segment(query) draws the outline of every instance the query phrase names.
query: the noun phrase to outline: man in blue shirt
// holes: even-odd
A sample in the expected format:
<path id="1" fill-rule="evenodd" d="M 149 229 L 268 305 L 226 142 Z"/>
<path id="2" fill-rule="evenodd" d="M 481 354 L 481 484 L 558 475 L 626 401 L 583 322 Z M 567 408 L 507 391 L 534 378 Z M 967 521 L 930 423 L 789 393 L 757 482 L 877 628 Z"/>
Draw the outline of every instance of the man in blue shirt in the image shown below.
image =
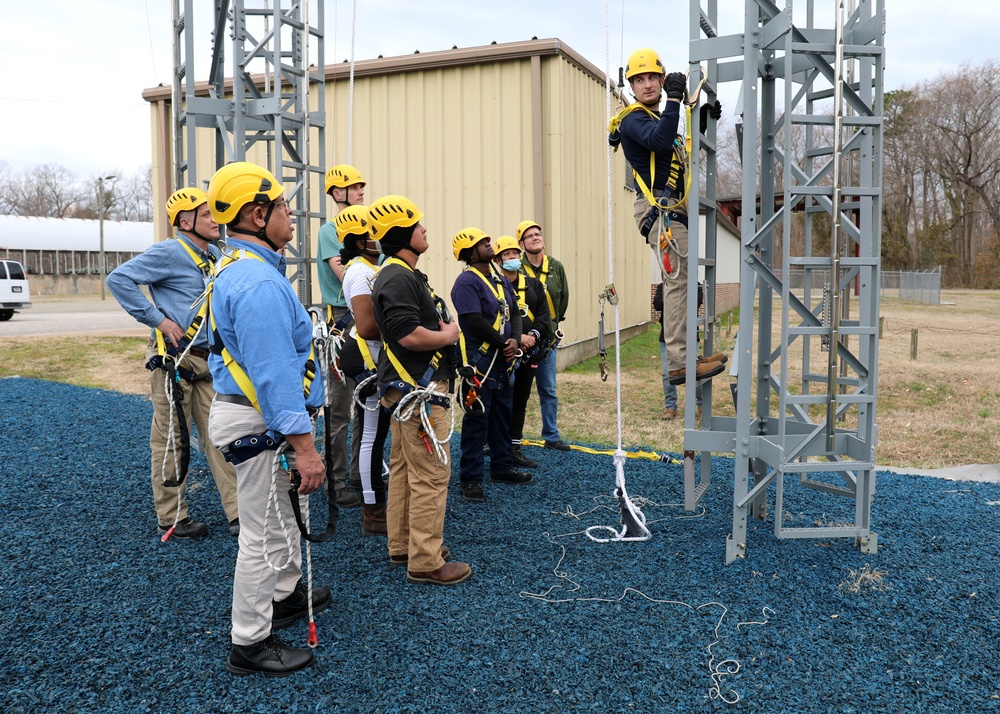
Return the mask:
<path id="1" fill-rule="evenodd" d="M 357 493 L 347 488 L 347 437 L 353 391 L 350 385 L 340 380 L 334 372 L 331 376 L 330 408 L 324 412 L 325 428 L 331 430 L 326 442 L 332 446 L 328 459 L 330 497 L 341 507 L 356 507 L 361 502 Z M 338 321 L 348 313 L 348 305 L 344 295 L 342 282 L 346 268 L 339 255 L 343 247 L 332 219 L 320 227 L 318 236 L 317 271 L 323 302 L 331 307 L 333 321 Z M 325 192 L 333 198 L 336 208 L 333 218 L 350 205 L 364 205 L 364 190 L 366 183 L 358 170 L 346 164 L 339 164 L 328 170 L 325 177 Z M 352 484 L 357 488 L 362 487 L 359 469 L 360 447 L 360 436 L 352 440 L 350 467 Z"/>
<path id="2" fill-rule="evenodd" d="M 266 676 L 283 676 L 308 666 L 314 658 L 310 649 L 288 647 L 271 633 L 308 614 L 309 596 L 301 584 L 300 532 L 292 525 L 283 529 L 275 512 L 280 511 L 287 522 L 292 513 L 284 464 L 279 462 L 278 485 L 271 488 L 276 442 L 287 441 L 288 467 L 296 469 L 302 481 L 297 493 L 306 495 L 324 486 L 325 466 L 315 447 L 311 414 L 324 403 L 323 382 L 311 370 L 313 322 L 285 276 L 286 262 L 281 252 L 293 238 L 293 223 L 281 184 L 266 169 L 241 161 L 223 166 L 210 181 L 208 196 L 214 219 L 227 225 L 229 251 L 216 271 L 209 302 L 210 321 L 213 327 L 210 366 L 218 393 L 211 412 L 210 433 L 223 450 L 237 457 L 237 490 L 241 511 L 241 531 L 233 587 L 232 616 L 232 649 L 226 670 L 239 675 L 261 672 Z M 331 599 L 329 588 L 312 589 L 313 611 L 325 610 Z M 257 451 L 239 449 L 237 442 L 258 446 Z"/>
<path id="3" fill-rule="evenodd" d="M 209 411 L 215 393 L 208 367 L 208 339 L 206 326 L 185 337 L 200 310 L 192 305 L 204 291 L 207 277 L 220 251 L 209 242 L 219 238 L 219 230 L 208 207 L 206 193 L 196 188 L 183 188 L 172 194 L 166 204 L 169 221 L 179 229 L 177 238 L 160 242 L 112 271 L 106 280 L 110 292 L 129 314 L 152 330 L 146 357 L 149 368 L 153 414 L 150 436 L 152 455 L 152 488 L 160 533 L 183 539 L 203 537 L 208 533 L 208 524 L 189 518 L 185 483 L 189 450 L 188 423 L 193 417 L 233 535 L 239 535 L 235 469 L 227 462 L 208 436 Z M 139 288 L 147 285 L 152 302 Z"/>

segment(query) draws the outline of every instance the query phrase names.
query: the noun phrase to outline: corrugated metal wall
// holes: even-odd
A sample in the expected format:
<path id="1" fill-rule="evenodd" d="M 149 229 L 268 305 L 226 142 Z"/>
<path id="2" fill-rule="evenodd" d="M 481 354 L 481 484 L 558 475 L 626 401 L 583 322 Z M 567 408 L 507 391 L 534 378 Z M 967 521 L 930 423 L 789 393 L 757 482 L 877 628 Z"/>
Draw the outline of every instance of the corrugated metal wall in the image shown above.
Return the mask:
<path id="1" fill-rule="evenodd" d="M 599 295 L 608 281 L 606 125 L 605 90 L 594 69 L 569 50 L 550 40 L 537 42 L 541 107 L 532 106 L 532 57 L 495 57 L 495 47 L 482 48 L 482 61 L 449 66 L 445 60 L 427 68 L 361 73 L 355 80 L 351 162 L 367 178 L 366 203 L 388 193 L 407 195 L 424 211 L 431 246 L 419 264 L 438 293 L 450 297 L 450 287 L 461 269 L 451 251 L 451 236 L 466 226 L 477 226 L 493 236 L 513 233 L 516 223 L 528 217 L 542 224 L 548 253 L 564 262 L 570 284 L 570 304 L 564 328 L 566 346 L 596 339 Z M 624 158 L 613 155 L 615 266 L 623 329 L 649 320 L 648 252 L 631 221 L 633 194 L 624 189 Z M 341 71 L 328 69 L 327 94 L 326 167 L 347 161 L 348 84 Z M 214 149 L 211 131 L 204 130 L 205 141 L 199 147 L 199 177 L 211 176 Z M 535 171 L 542 176 L 543 213 L 536 212 Z M 333 210 L 332 200 L 321 195 L 322 186 L 314 187 L 313 196 L 325 199 L 328 214 Z M 533 132 L 533 113 L 541 111 L 541 133 Z M 539 167 L 534 163 L 536 135 L 542 142 Z M 159 137 L 156 104 L 152 104 L 155 137 Z M 575 351 L 596 353 L 596 343 Z M 607 329 L 613 329 L 613 314 L 608 312 Z M 155 187 L 156 196 L 166 194 L 162 187 Z M 248 160 L 264 156 L 254 151 Z M 315 229 L 310 242 L 315 253 Z M 154 169 L 155 180 L 165 174 Z"/>

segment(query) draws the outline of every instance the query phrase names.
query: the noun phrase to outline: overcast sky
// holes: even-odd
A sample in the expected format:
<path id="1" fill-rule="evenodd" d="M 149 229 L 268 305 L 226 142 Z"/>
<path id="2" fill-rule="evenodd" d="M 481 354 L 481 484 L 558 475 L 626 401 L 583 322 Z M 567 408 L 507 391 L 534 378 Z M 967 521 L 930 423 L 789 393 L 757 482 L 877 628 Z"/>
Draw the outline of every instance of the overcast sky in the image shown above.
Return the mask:
<path id="1" fill-rule="evenodd" d="M 151 162 L 150 113 L 141 96 L 142 89 L 172 82 L 171 0 L 45 0 L 32 2 L 4 2 L 4 38 L 0 45 L 0 65 L 5 76 L 0 88 L 0 160 L 19 170 L 43 162 L 57 162 L 86 177 L 133 170 Z M 605 68 L 605 3 L 601 0 L 503 0 L 499 2 L 471 0 L 358 0 L 356 59 L 411 54 L 414 50 L 429 51 L 538 38 L 558 38 L 601 68 Z M 938 0 L 887 0 L 886 90 L 908 87 L 958 68 L 963 63 L 980 65 L 999 56 L 1000 3 L 986 1 L 942 3 Z M 609 0 L 611 59 L 614 76 L 631 50 L 648 45 L 658 50 L 669 70 L 686 70 L 689 3 L 684 0 L 631 1 Z M 350 56 L 352 1 L 326 0 L 327 63 L 339 62 Z M 743 1 L 719 0 L 720 14 L 731 9 L 720 21 L 722 35 L 738 32 L 743 25 Z M 211 28 L 208 16 L 194 18 L 203 57 L 196 61 L 195 78 L 206 80 Z M 833 14 L 834 0 L 816 0 L 816 5 Z M 211 10 L 211 0 L 195 0 L 203 9 Z"/>

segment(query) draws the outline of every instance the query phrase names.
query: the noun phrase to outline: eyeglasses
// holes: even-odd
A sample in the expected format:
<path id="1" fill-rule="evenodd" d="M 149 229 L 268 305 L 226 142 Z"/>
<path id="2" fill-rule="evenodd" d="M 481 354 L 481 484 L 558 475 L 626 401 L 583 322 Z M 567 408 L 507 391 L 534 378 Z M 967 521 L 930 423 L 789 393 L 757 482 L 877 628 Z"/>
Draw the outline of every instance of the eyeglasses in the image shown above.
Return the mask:
<path id="1" fill-rule="evenodd" d="M 275 208 L 284 210 L 290 212 L 291 208 L 286 199 L 280 198 L 272 202 L 272 204 Z"/>

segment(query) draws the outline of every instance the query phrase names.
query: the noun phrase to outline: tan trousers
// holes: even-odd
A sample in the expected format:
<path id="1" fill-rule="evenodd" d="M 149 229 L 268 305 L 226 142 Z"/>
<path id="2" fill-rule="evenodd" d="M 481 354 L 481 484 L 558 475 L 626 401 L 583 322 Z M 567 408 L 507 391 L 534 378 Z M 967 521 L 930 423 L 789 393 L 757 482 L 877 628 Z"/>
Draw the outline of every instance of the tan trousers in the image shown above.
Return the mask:
<path id="1" fill-rule="evenodd" d="M 151 394 L 153 417 L 150 434 L 151 460 L 151 480 L 155 508 L 159 525 L 165 527 L 173 525 L 179 508 L 181 521 L 188 516 L 187 502 L 183 495 L 186 490 L 187 480 L 180 488 L 163 486 L 163 480 L 177 480 L 173 449 L 168 441 L 171 401 L 165 389 L 165 371 L 157 369 L 150 373 Z M 215 393 L 211 379 L 207 378 L 190 383 L 182 379 L 180 385 L 183 395 L 183 409 L 188 421 L 193 418 L 228 521 L 238 518 L 235 468 L 224 459 L 209 435 L 209 414 Z M 206 360 L 189 355 L 181 365 L 200 377 L 208 376 L 209 372 Z M 180 464 L 180 434 L 176 414 L 174 418 L 174 444 L 177 455 L 177 464 Z M 157 353 L 153 348 L 147 351 L 147 360 Z"/>
<path id="2" fill-rule="evenodd" d="M 271 478 L 274 450 L 265 450 L 258 456 L 237 466 L 241 526 L 233 586 L 231 638 L 235 645 L 247 645 L 259 642 L 270 635 L 274 600 L 282 600 L 291 595 L 302 574 L 301 536 L 295 522 L 288 494 L 289 484 L 287 472 L 282 470 L 277 475 L 276 492 L 279 510 L 291 540 L 291 548 L 285 538 L 272 503 L 266 524 L 264 518 L 271 487 Z M 261 414 L 251 407 L 216 401 L 211 409 L 210 428 L 212 438 L 219 443 L 229 443 L 241 437 L 266 432 L 266 426 Z M 277 572 L 264 561 L 264 535 L 267 530 L 267 551 L 270 562 L 278 568 L 289 562 L 289 566 Z M 303 518 L 306 518 L 308 503 L 302 501 Z M 295 456 L 290 449 L 286 454 L 291 462 Z"/>
<path id="3" fill-rule="evenodd" d="M 668 252 L 672 271 L 671 278 L 663 282 L 663 297 L 664 307 L 661 318 L 669 371 L 685 370 L 686 352 L 687 314 L 687 291 L 688 269 L 687 263 L 688 243 L 688 229 L 679 222 L 671 221 L 670 226 L 674 248 Z M 637 227 L 641 227 L 650 207 L 645 197 L 640 192 L 634 204 L 634 217 Z M 659 237 L 659 222 L 651 232 L 647 241 L 654 253 L 658 257 Z"/>
<path id="4" fill-rule="evenodd" d="M 436 570 L 444 564 L 440 551 L 443 543 L 443 530 L 450 473 L 450 467 L 442 464 L 434 454 L 430 453 L 418 433 L 422 422 L 415 414 L 407 423 L 392 418 L 389 425 L 392 436 L 387 512 L 388 546 L 390 555 L 408 555 L 408 571 L 413 572 L 428 572 Z M 442 406 L 432 405 L 430 413 L 438 440 L 446 437 L 448 432 L 448 412 Z M 400 398 L 399 390 L 390 390 L 381 403 L 388 408 Z"/>

